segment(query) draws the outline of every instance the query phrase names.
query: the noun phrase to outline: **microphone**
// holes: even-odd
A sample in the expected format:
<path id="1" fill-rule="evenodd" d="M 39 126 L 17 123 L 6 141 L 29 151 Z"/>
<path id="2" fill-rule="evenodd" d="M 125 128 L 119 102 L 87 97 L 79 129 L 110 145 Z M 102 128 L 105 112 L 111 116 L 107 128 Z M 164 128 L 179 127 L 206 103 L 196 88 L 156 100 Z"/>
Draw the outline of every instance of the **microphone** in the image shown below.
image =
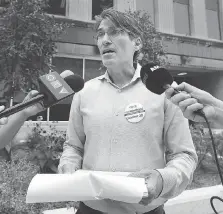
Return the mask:
<path id="1" fill-rule="evenodd" d="M 159 95 L 163 93 L 164 91 L 170 87 L 174 81 L 172 76 L 171 75 L 167 70 L 167 69 L 161 67 L 153 63 L 149 63 L 144 66 L 143 65 L 140 72 L 140 76 L 142 81 L 148 90 L 152 91 L 154 93 Z M 180 92 L 175 89 L 177 94 L 178 93 Z"/>
<path id="2" fill-rule="evenodd" d="M 167 89 L 171 87 L 174 83 L 173 77 L 172 76 L 169 72 L 168 70 L 153 63 L 149 63 L 141 67 L 140 76 L 143 83 L 146 87 L 147 89 L 156 94 L 160 95 Z M 201 108 L 201 110 L 198 110 L 194 113 L 196 113 L 203 117 L 206 115 L 204 113 Z M 179 93 L 181 92 L 174 88 L 174 95 Z"/>
<path id="3" fill-rule="evenodd" d="M 67 98 L 71 96 L 75 93 L 81 90 L 84 86 L 84 82 L 83 78 L 69 70 L 65 70 L 65 71 L 60 74 L 60 75 L 56 72 L 52 72 L 48 74 L 41 76 L 38 80 L 40 88 L 40 93 L 36 96 L 26 102 L 20 103 L 7 109 L 0 113 L 0 118 L 7 117 L 24 109 L 30 106 L 42 101 L 43 103 L 44 108 L 46 108 L 50 107 Z"/>

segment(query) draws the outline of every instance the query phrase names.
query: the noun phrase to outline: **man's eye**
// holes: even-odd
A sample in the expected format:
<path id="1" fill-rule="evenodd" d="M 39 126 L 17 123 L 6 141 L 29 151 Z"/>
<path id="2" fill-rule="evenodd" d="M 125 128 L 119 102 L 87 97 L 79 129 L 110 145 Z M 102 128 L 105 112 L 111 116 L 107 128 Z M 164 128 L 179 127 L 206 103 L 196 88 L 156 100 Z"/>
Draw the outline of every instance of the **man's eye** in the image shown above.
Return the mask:
<path id="1" fill-rule="evenodd" d="M 121 30 L 119 29 L 115 29 L 111 31 L 110 34 L 110 35 L 115 36 L 121 33 Z"/>
<path id="2" fill-rule="evenodd" d="M 102 37 L 104 34 L 104 32 L 98 32 L 97 35 L 97 37 Z"/>
<path id="3" fill-rule="evenodd" d="M 117 34 L 117 30 L 112 30 L 111 32 L 110 30 L 110 35 L 116 35 Z"/>

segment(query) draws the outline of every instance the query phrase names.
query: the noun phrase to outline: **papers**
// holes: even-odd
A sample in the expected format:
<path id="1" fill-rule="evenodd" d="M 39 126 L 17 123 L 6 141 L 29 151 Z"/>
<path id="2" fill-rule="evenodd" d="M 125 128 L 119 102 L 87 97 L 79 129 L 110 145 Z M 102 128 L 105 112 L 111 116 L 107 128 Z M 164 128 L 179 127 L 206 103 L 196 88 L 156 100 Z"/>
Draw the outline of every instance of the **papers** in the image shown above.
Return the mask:
<path id="1" fill-rule="evenodd" d="M 68 208 L 70 209 L 64 208 L 59 208 L 61 209 L 47 210 L 42 213 L 45 214 L 75 214 L 76 212 L 77 211 L 73 209 L 75 208 Z"/>
<path id="2" fill-rule="evenodd" d="M 54 202 L 71 201 L 84 201 L 95 200 L 110 199 L 130 203 L 139 203 L 147 191 L 144 178 L 139 178 L 127 177 L 125 173 L 121 174 L 113 172 L 104 172 L 81 170 L 79 170 L 72 174 L 37 174 L 32 180 L 27 191 L 26 202 L 29 203 Z"/>

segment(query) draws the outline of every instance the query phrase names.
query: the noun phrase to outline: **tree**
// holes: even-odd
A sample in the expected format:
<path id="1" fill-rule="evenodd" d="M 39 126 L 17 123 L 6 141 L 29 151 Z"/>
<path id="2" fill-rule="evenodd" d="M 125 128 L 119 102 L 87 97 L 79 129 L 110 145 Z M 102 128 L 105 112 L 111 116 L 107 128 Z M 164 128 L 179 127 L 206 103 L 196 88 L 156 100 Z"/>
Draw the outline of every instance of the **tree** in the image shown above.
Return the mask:
<path id="1" fill-rule="evenodd" d="M 56 21 L 54 17 L 45 13 L 46 8 L 48 7 L 47 0 L 11 0 L 7 7 L 0 13 L 0 78 L 4 83 L 4 96 L 8 101 L 15 91 L 27 91 L 32 88 L 38 89 L 38 84 L 37 80 L 39 76 L 47 72 L 51 69 L 51 61 L 52 57 L 56 52 L 56 47 L 55 43 L 70 24 L 60 21 Z"/>
<path id="2" fill-rule="evenodd" d="M 157 31 L 153 24 L 149 13 L 145 11 L 137 10 L 139 11 L 133 11 L 135 12 L 128 11 L 129 14 L 133 16 L 136 20 L 143 33 L 142 35 L 143 45 L 142 52 L 142 56 L 139 60 L 140 64 L 144 65 L 150 62 L 156 63 L 159 65 L 166 64 L 167 62 L 165 56 L 165 51 L 162 42 L 161 34 Z"/>

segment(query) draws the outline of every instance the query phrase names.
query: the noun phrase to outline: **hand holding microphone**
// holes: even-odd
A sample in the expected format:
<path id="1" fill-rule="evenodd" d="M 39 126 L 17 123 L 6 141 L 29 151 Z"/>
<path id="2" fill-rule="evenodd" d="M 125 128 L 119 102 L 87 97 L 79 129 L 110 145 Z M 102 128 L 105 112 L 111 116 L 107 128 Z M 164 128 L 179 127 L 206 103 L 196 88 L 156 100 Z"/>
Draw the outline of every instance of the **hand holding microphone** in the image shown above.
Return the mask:
<path id="1" fill-rule="evenodd" d="M 33 105 L 26 108 L 21 111 L 21 113 L 23 113 L 26 118 L 28 118 L 35 115 L 40 112 L 43 111 L 44 111 L 45 108 L 44 107 L 42 103 L 37 103 Z M 29 92 L 25 98 L 24 97 L 23 103 L 27 102 L 31 99 L 38 95 L 40 93 L 38 92 L 39 91 L 33 90 Z"/>
<path id="2" fill-rule="evenodd" d="M 22 114 L 23 114 L 25 118 L 27 118 L 31 116 L 35 115 L 40 112 L 44 110 L 44 107 L 39 103 L 38 103 L 34 105 L 24 109 L 19 113 Z M 34 90 L 33 90 L 31 91 L 30 91 L 24 99 L 23 102 L 26 102 L 34 97 L 38 94 L 38 91 Z M 4 125 L 8 123 L 8 118 L 6 117 L 4 117 L 0 119 L 0 125 Z M 4 106 L 0 106 L 0 112 L 2 112 L 5 108 Z"/>
<path id="3" fill-rule="evenodd" d="M 164 68 L 160 67 L 153 63 L 150 63 L 142 67 L 140 75 L 143 83 L 144 83 L 147 89 L 156 94 L 161 94 L 165 92 L 167 98 L 176 105 L 179 106 L 183 113 L 186 118 L 192 120 L 196 122 L 205 122 L 205 116 L 207 120 L 217 122 L 215 123 L 223 124 L 223 102 L 214 97 L 209 93 L 199 89 L 186 83 L 183 83 L 178 86 L 173 86 L 174 81 L 170 73 Z"/>
<path id="4" fill-rule="evenodd" d="M 193 121 L 198 122 L 205 122 L 204 118 L 198 114 L 197 115 L 197 111 L 202 109 L 206 117 L 209 121 L 213 121 L 216 120 L 216 109 L 217 105 L 216 100 L 211 94 L 207 92 L 197 88 L 187 83 L 181 83 L 181 84 L 175 87 L 171 87 L 166 90 L 165 92 L 166 96 L 169 100 L 180 108 L 186 118 Z M 180 91 L 180 93 L 175 94 L 175 93 L 174 89 Z"/>
<path id="5" fill-rule="evenodd" d="M 84 80 L 79 76 L 68 70 L 66 70 L 59 75 L 58 73 L 54 72 L 44 75 L 39 78 L 40 88 L 40 92 L 34 90 L 28 93 L 23 102 L 9 108 L 1 112 L 0 113 L 0 124 L 4 124 L 0 129 L 0 149 L 6 145 L 12 140 L 26 120 L 31 116 L 32 116 L 47 108 L 52 106 L 72 95 L 76 92 L 80 91 L 84 86 Z"/>
<path id="6" fill-rule="evenodd" d="M 8 121 L 9 120 L 5 117 L 4 117 L 0 119 L 0 125 L 5 125 Z M 4 110 L 6 108 L 4 106 L 0 106 L 0 112 Z"/>
<path id="7" fill-rule="evenodd" d="M 79 75 L 75 75 L 72 71 L 68 70 L 66 70 L 59 75 L 57 72 L 52 72 L 43 76 L 39 77 L 40 93 L 36 92 L 35 91 L 35 96 L 30 99 L 25 100 L 25 102 L 21 103 L 18 104 L 7 109 L 2 112 L 0 112 L 0 119 L 4 117 L 7 117 L 13 114 L 22 110 L 27 109 L 25 112 L 27 112 L 27 116 L 31 116 L 29 111 L 33 105 L 38 103 L 42 103 L 44 108 L 46 108 L 50 107 L 67 98 L 74 94 L 76 92 L 80 91 L 84 86 L 84 81 Z M 28 109 L 26 108 L 31 107 Z M 38 113 L 38 109 L 37 112 L 35 113 Z"/>

